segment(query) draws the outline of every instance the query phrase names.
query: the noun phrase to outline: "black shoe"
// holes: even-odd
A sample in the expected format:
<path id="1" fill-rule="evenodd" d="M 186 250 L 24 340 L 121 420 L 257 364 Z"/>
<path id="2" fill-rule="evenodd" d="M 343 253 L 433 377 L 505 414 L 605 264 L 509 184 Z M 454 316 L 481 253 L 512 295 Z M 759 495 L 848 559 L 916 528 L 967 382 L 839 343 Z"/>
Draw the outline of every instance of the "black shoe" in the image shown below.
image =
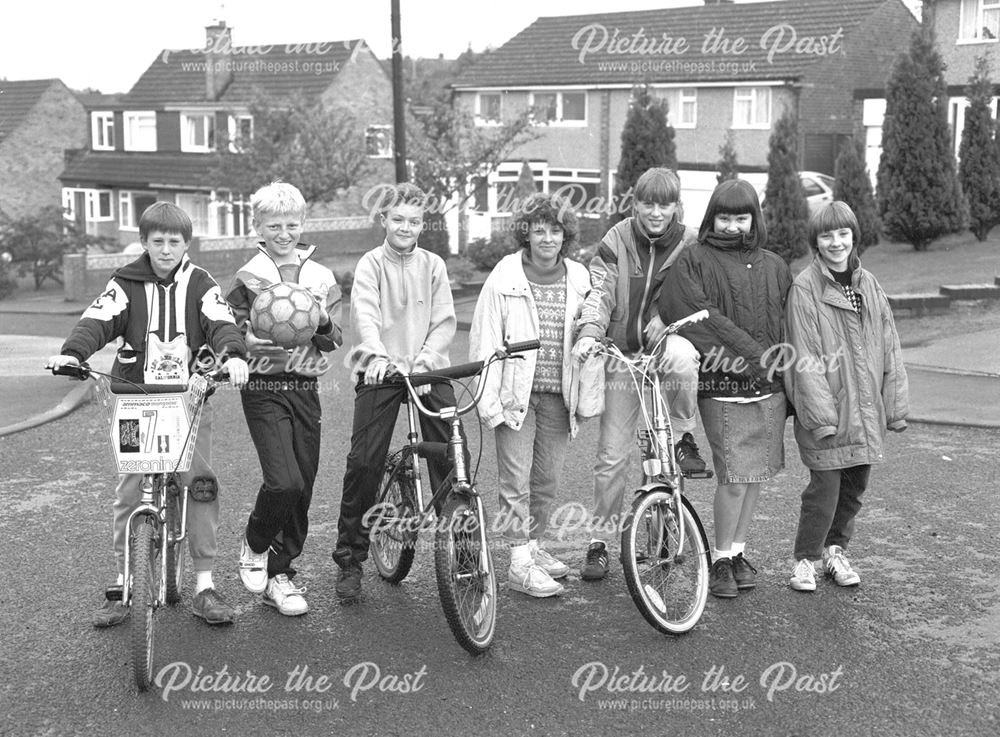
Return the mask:
<path id="1" fill-rule="evenodd" d="M 735 598 L 738 594 L 738 590 L 733 571 L 733 561 L 729 558 L 720 558 L 714 563 L 710 572 L 709 583 L 709 590 L 712 595 L 721 598 Z"/>
<path id="2" fill-rule="evenodd" d="M 233 623 L 235 619 L 235 611 L 214 588 L 207 588 L 196 594 L 192 601 L 192 614 L 204 620 L 209 624 L 226 624 Z"/>
<path id="3" fill-rule="evenodd" d="M 734 579 L 739 590 L 746 590 L 755 588 L 756 584 L 755 577 L 757 573 L 757 569 L 740 553 L 732 559 Z"/>
<path id="4" fill-rule="evenodd" d="M 352 562 L 340 569 L 335 587 L 335 591 L 339 599 L 344 603 L 355 601 L 360 598 L 362 587 L 362 568 L 360 563 Z"/>
<path id="5" fill-rule="evenodd" d="M 687 432 L 682 435 L 680 440 L 675 447 L 675 454 L 680 470 L 682 474 L 699 474 L 704 472 L 706 468 L 705 462 L 700 455 L 699 450 L 691 433 Z"/>
<path id="6" fill-rule="evenodd" d="M 593 542 L 589 547 L 586 554 L 586 560 L 584 564 L 581 568 L 581 578 L 584 580 L 601 580 L 606 576 L 608 569 L 608 555 L 605 543 L 601 542 Z"/>

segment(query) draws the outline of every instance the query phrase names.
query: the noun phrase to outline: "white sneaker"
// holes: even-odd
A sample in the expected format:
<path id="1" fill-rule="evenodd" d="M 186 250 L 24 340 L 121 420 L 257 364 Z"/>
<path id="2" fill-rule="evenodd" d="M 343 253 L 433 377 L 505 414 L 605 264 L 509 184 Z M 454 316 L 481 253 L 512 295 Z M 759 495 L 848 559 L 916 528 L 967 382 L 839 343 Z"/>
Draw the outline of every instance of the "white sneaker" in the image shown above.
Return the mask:
<path id="1" fill-rule="evenodd" d="M 299 588 L 284 574 L 280 574 L 268 580 L 267 586 L 263 596 L 264 603 L 277 608 L 280 613 L 287 616 L 296 616 L 304 614 L 308 611 L 308 605 L 303 596 L 307 589 L 303 587 Z"/>
<path id="2" fill-rule="evenodd" d="M 259 554 L 253 551 L 244 536 L 241 545 L 239 563 L 239 576 L 245 587 L 252 593 L 263 593 L 266 589 L 268 584 L 267 567 L 269 550 Z"/>
<path id="3" fill-rule="evenodd" d="M 827 575 L 833 577 L 838 586 L 857 586 L 860 582 L 860 575 L 853 570 L 841 546 L 832 545 L 824 550 L 822 560 L 824 569 Z"/>
<path id="4" fill-rule="evenodd" d="M 554 557 L 539 546 L 538 540 L 530 540 L 530 548 L 534 564 L 546 572 L 551 578 L 556 579 L 564 578 L 569 572 L 569 567 L 565 564 Z"/>
<path id="5" fill-rule="evenodd" d="M 813 563 L 807 559 L 801 559 L 797 563 L 790 580 L 790 584 L 793 589 L 799 591 L 811 592 L 816 590 L 815 569 Z"/>
<path id="6" fill-rule="evenodd" d="M 508 588 L 537 598 L 551 597 L 563 593 L 564 587 L 557 582 L 539 566 L 532 563 L 525 566 L 517 566 L 511 565 L 508 571 Z"/>

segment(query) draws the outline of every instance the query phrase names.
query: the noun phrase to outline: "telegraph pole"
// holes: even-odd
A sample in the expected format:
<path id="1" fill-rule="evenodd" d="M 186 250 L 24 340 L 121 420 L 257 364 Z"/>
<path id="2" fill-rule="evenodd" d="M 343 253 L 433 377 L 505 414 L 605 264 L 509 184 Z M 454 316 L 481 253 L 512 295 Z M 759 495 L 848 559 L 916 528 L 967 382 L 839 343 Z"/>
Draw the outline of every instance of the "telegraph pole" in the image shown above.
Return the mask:
<path id="1" fill-rule="evenodd" d="M 404 101 L 400 9 L 400 0 L 391 0 L 392 63 L 393 111 L 394 133 L 394 152 L 395 174 L 397 183 L 406 182 L 408 178 L 405 149 L 405 116 Z"/>

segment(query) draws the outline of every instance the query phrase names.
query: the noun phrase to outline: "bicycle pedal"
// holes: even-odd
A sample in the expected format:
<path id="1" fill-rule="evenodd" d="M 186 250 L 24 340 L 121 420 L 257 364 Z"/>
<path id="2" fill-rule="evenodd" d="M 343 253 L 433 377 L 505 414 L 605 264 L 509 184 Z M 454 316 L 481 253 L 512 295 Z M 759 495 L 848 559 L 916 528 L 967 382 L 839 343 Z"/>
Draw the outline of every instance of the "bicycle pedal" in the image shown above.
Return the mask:
<path id="1" fill-rule="evenodd" d="M 105 594 L 105 598 L 110 601 L 121 601 L 123 597 L 123 586 L 119 585 L 106 587 Z"/>
<path id="2" fill-rule="evenodd" d="M 685 478 L 692 479 L 709 479 L 714 477 L 714 472 L 710 470 L 705 470 L 698 472 L 683 472 L 682 474 Z"/>

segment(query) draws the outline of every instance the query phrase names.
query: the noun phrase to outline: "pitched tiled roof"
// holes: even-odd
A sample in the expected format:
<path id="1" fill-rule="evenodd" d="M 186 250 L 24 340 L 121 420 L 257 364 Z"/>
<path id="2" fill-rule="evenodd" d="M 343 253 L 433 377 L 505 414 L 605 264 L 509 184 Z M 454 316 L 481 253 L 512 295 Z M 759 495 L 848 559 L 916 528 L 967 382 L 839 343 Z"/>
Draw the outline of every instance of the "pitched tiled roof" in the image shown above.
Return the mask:
<path id="1" fill-rule="evenodd" d="M 573 84 L 636 84 L 642 82 L 699 82 L 795 79 L 820 55 L 795 52 L 795 45 L 808 43 L 803 39 L 825 37 L 827 48 L 840 28 L 848 44 L 850 33 L 876 8 L 891 0 L 784 0 L 758 3 L 696 5 L 681 8 L 541 18 L 459 76 L 453 87 L 462 88 Z M 712 30 L 724 29 L 723 38 L 732 42 L 741 37 L 748 43 L 744 52 L 737 55 L 719 45 L 714 51 L 703 47 Z M 665 36 L 675 44 L 685 38 L 688 49 L 682 53 L 664 53 Z M 777 50 L 767 58 L 776 43 Z M 842 41 L 836 49 L 846 48 Z"/>
<path id="2" fill-rule="evenodd" d="M 27 118 L 31 110 L 47 90 L 54 84 L 61 84 L 58 79 L 42 79 L 38 80 L 9 81 L 0 79 L 0 142 L 16 130 L 19 125 Z"/>
<path id="3" fill-rule="evenodd" d="M 243 47 L 234 47 L 226 54 L 221 55 L 220 61 L 232 68 L 232 79 L 220 98 L 224 102 L 245 102 L 251 99 L 256 88 L 271 96 L 287 96 L 299 90 L 307 96 L 319 95 L 326 90 L 340 71 L 350 62 L 352 54 L 358 46 L 370 54 L 363 41 L 349 40 L 322 43 Z M 120 102 L 130 107 L 141 105 L 157 106 L 165 104 L 206 101 L 206 52 L 198 50 L 165 50 L 160 53 Z"/>
<path id="4" fill-rule="evenodd" d="M 82 153 L 68 163 L 60 177 L 65 186 L 75 184 L 91 186 L 150 188 L 158 185 L 183 188 L 198 187 L 208 188 L 208 176 L 213 167 L 214 157 L 204 154 L 192 154 L 172 152 L 161 153 L 111 152 L 88 152 Z"/>

